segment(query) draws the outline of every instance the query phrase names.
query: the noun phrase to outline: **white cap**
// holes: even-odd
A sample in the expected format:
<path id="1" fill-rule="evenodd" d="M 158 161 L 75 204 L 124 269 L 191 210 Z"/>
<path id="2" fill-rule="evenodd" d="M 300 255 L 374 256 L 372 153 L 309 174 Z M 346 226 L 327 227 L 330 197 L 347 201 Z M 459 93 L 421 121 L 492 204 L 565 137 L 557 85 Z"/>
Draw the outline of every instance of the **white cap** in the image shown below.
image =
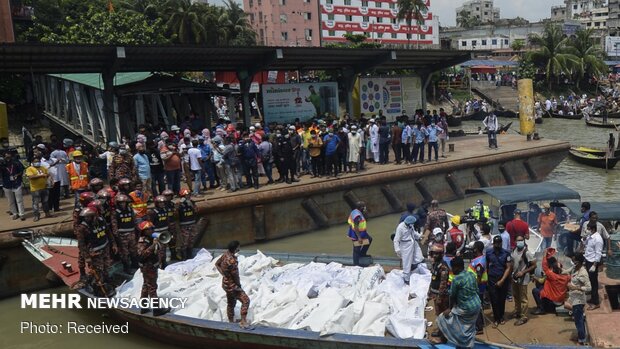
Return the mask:
<path id="1" fill-rule="evenodd" d="M 433 235 L 442 234 L 443 234 L 443 232 L 441 228 L 437 227 L 433 229 Z"/>
<path id="2" fill-rule="evenodd" d="M 353 125 L 351 126 L 351 130 L 357 130 L 357 126 Z"/>
<path id="3" fill-rule="evenodd" d="M 290 127 L 289 125 L 289 130 L 293 130 L 294 131 L 295 130 L 295 126 L 291 125 Z"/>
<path id="4" fill-rule="evenodd" d="M 39 144 L 35 147 L 42 149 L 46 149 L 46 146 L 43 144 Z"/>
<path id="5" fill-rule="evenodd" d="M 368 121 L 371 123 L 375 123 L 375 119 L 373 118 L 372 118 Z"/>
<path id="6" fill-rule="evenodd" d="M 256 128 L 261 128 L 261 124 L 259 123 L 257 123 L 253 126 Z"/>
<path id="7" fill-rule="evenodd" d="M 248 129 L 251 131 L 255 131 L 255 127 L 253 126 L 252 126 Z"/>
<path id="8" fill-rule="evenodd" d="M 170 129 L 172 130 L 170 131 L 178 131 L 181 129 L 176 125 L 172 125 Z"/>

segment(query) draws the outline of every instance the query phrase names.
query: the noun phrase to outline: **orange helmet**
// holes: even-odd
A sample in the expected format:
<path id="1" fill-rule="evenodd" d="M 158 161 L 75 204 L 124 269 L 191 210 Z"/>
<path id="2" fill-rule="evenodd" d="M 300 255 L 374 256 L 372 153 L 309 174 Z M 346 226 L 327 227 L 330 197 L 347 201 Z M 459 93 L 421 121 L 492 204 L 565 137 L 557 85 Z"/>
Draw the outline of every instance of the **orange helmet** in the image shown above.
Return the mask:
<path id="1" fill-rule="evenodd" d="M 127 203 L 129 202 L 129 198 L 128 196 L 123 194 L 120 194 L 115 197 L 115 202 L 118 203 L 123 202 Z"/>
<path id="2" fill-rule="evenodd" d="M 185 196 L 190 195 L 190 193 L 191 193 L 189 189 L 185 188 L 184 188 L 180 190 L 179 195 L 180 197 L 184 197 Z"/>
<path id="3" fill-rule="evenodd" d="M 86 192 L 82 192 L 79 196 L 79 202 L 83 205 L 81 206 L 86 206 L 95 199 L 95 194 L 92 192 L 88 191 Z"/>
<path id="4" fill-rule="evenodd" d="M 145 230 L 154 228 L 154 225 L 149 221 L 142 221 L 142 222 L 138 224 L 138 230 L 141 231 L 145 231 Z"/>

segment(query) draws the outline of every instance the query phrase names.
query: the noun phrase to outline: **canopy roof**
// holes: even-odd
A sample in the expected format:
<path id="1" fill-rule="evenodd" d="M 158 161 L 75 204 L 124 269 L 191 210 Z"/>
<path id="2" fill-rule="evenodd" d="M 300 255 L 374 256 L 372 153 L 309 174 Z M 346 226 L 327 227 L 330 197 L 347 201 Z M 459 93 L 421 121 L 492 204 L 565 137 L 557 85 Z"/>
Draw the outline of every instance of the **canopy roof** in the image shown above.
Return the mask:
<path id="1" fill-rule="evenodd" d="M 620 220 L 620 202 L 590 202 L 591 210 L 596 212 L 598 214 L 599 220 Z M 567 202 L 569 203 L 564 203 L 566 207 L 576 215 L 580 216 L 581 214 L 580 207 L 581 209 L 581 203 L 573 202 Z"/>
<path id="2" fill-rule="evenodd" d="M 118 72 L 140 72 L 163 71 L 171 72 L 188 71 L 249 71 L 254 72 L 270 70 L 322 70 L 351 69 L 357 73 L 373 69 L 387 71 L 402 69 L 424 70 L 429 73 L 462 63 L 471 58 L 471 53 L 467 51 L 424 49 L 365 49 L 310 47 L 214 47 L 179 45 L 147 45 L 135 46 L 56 44 L 6 43 L 0 45 L 0 72 L 26 73 L 100 73 L 108 69 Z"/>
<path id="3" fill-rule="evenodd" d="M 520 184 L 506 186 L 488 187 L 465 190 L 467 194 L 474 193 L 485 193 L 500 201 L 503 204 L 514 204 L 524 202 L 545 201 L 571 199 L 580 199 L 579 193 L 563 185 L 550 182 L 541 182 L 543 183 Z"/>

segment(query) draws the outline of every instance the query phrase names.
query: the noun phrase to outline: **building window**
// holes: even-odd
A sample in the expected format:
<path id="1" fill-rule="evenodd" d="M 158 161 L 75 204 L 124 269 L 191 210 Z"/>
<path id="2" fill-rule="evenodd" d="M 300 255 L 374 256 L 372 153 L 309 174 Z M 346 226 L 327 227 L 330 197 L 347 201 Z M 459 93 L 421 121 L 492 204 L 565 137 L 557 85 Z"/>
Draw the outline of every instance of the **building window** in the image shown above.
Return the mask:
<path id="1" fill-rule="evenodd" d="M 288 41 L 288 33 L 286 32 L 281 32 L 281 39 L 284 41 Z"/>
<path id="2" fill-rule="evenodd" d="M 492 39 L 492 45 L 497 45 L 497 39 Z"/>
<path id="3" fill-rule="evenodd" d="M 474 48 L 477 44 L 477 40 L 472 40 L 472 46 L 474 46 Z"/>
<path id="4" fill-rule="evenodd" d="M 382 23 L 383 18 L 381 17 L 376 17 L 376 23 Z"/>
<path id="5" fill-rule="evenodd" d="M 285 14 L 281 14 L 280 17 L 280 22 L 283 23 L 287 23 L 287 15 Z"/>
<path id="6" fill-rule="evenodd" d="M 600 22 L 595 22 L 594 26 L 596 27 L 600 27 Z"/>
<path id="7" fill-rule="evenodd" d="M 375 6 L 376 8 L 380 8 L 382 7 L 382 3 L 380 2 L 375 2 Z"/>
<path id="8" fill-rule="evenodd" d="M 279 0 L 279 4 L 282 6 L 286 5 L 286 0 Z"/>
<path id="9" fill-rule="evenodd" d="M 305 29 L 304 32 L 306 40 L 310 41 L 311 39 L 312 41 L 312 29 Z"/>
<path id="10" fill-rule="evenodd" d="M 425 40 L 426 39 L 426 35 L 424 34 L 420 34 L 419 37 L 420 40 Z"/>
<path id="11" fill-rule="evenodd" d="M 486 46 L 487 44 L 487 40 L 483 39 L 482 41 L 481 39 L 481 44 L 482 46 Z"/>
<path id="12" fill-rule="evenodd" d="M 368 1 L 364 1 L 366 0 L 362 1 L 362 7 L 368 7 Z"/>
<path id="13" fill-rule="evenodd" d="M 478 7 L 476 7 L 476 11 L 480 11 L 480 8 Z"/>
<path id="14" fill-rule="evenodd" d="M 576 3 L 574 6 L 573 4 L 573 9 L 576 10 L 577 10 L 578 6 Z"/>
<path id="15" fill-rule="evenodd" d="M 253 7 L 253 0 L 249 0 L 249 7 Z"/>
<path id="16" fill-rule="evenodd" d="M 509 40 L 508 39 L 504 39 L 504 44 L 507 45 L 509 44 Z"/>
<path id="17" fill-rule="evenodd" d="M 486 8 L 489 8 L 489 4 L 487 2 L 485 5 Z"/>
<path id="18" fill-rule="evenodd" d="M 379 39 L 383 38 L 383 33 L 378 33 L 377 36 Z"/>
<path id="19" fill-rule="evenodd" d="M 352 22 L 353 18 L 352 20 L 352 15 L 347 15 L 346 14 L 345 19 L 347 22 Z"/>
<path id="20" fill-rule="evenodd" d="M 370 21 L 369 16 L 363 16 L 363 22 L 368 22 Z"/>
<path id="21" fill-rule="evenodd" d="M 326 0 L 326 3 L 329 4 L 333 4 L 333 0 Z"/>
<path id="22" fill-rule="evenodd" d="M 391 33 L 391 37 L 392 39 L 396 39 L 397 38 L 397 34 L 395 33 Z"/>
<path id="23" fill-rule="evenodd" d="M 488 12 L 484 12 L 484 15 L 487 16 L 488 16 Z"/>
<path id="24" fill-rule="evenodd" d="M 332 37 L 336 35 L 336 32 L 333 30 L 329 30 L 328 32 L 328 36 L 331 36 Z"/>
<path id="25" fill-rule="evenodd" d="M 395 18 L 391 18 L 391 23 L 393 24 L 397 24 L 397 19 Z"/>
<path id="26" fill-rule="evenodd" d="M 367 37 L 371 37 L 370 36 L 368 32 L 363 32 L 363 35 Z"/>
<path id="27" fill-rule="evenodd" d="M 462 41 L 461 44 L 462 47 L 466 47 L 467 46 L 467 42 L 466 41 Z"/>
<path id="28" fill-rule="evenodd" d="M 304 12 L 304 19 L 307 20 L 311 20 L 311 13 L 309 12 Z"/>
<path id="29" fill-rule="evenodd" d="M 334 14 L 328 14 L 328 20 L 334 20 L 335 17 Z"/>
<path id="30" fill-rule="evenodd" d="M 350 6 L 351 4 L 351 0 L 344 0 L 344 5 L 346 6 Z"/>
<path id="31" fill-rule="evenodd" d="M 395 9 L 396 8 L 396 4 L 394 3 L 390 3 L 389 6 L 390 9 Z"/>
<path id="32" fill-rule="evenodd" d="M 263 21 L 263 13 L 261 12 L 259 12 L 259 23 L 262 23 Z"/>

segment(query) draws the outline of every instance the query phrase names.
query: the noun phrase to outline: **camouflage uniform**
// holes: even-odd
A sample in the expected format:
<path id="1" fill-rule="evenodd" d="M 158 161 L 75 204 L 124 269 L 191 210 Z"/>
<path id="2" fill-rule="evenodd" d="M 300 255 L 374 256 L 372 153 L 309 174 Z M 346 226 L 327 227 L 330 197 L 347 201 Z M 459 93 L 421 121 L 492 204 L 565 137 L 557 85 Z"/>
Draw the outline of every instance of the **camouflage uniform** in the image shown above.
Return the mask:
<path id="1" fill-rule="evenodd" d="M 140 269 L 143 275 L 143 284 L 141 292 L 141 297 L 144 298 L 148 297 L 157 298 L 157 286 L 158 268 L 160 265 L 158 253 L 156 246 L 149 237 L 141 236 L 138 242 L 138 255 L 140 263 Z M 159 250 L 161 250 L 161 245 L 159 245 Z"/>
<path id="2" fill-rule="evenodd" d="M 165 208 L 160 208 L 156 207 L 150 211 L 150 221 L 153 222 L 154 228 L 154 233 L 160 233 L 169 232 L 169 211 Z M 161 269 L 164 269 L 167 264 L 166 257 L 166 250 L 167 246 L 163 244 L 158 251 L 158 255 L 160 259 L 160 263 Z"/>
<path id="3" fill-rule="evenodd" d="M 128 153 L 123 155 L 117 154 L 113 156 L 112 162 L 109 169 L 108 178 L 111 179 L 115 178 L 119 180 L 123 178 L 129 178 L 133 183 L 137 178 L 137 172 L 135 166 L 134 161 L 131 155 Z"/>
<path id="4" fill-rule="evenodd" d="M 82 254 L 86 260 L 90 259 L 90 263 L 89 267 L 95 274 L 95 279 L 96 285 L 92 285 L 95 292 L 99 292 L 101 288 L 106 288 L 106 284 L 110 283 L 109 273 L 110 265 L 109 244 L 116 245 L 110 233 L 106 227 L 104 218 L 99 217 L 95 217 L 93 222 L 89 223 L 85 221 L 81 222 L 78 227 L 78 245 Z"/>
<path id="5" fill-rule="evenodd" d="M 82 232 L 79 229 L 81 221 L 80 212 L 84 208 L 79 202 L 75 207 L 72 215 L 73 217 L 73 230 L 77 240 L 78 240 L 78 266 L 80 273 L 80 278 L 83 279 L 87 277 L 85 270 L 85 259 L 84 255 L 82 251 L 84 246 L 80 246 L 80 241 L 85 242 L 84 237 L 79 235 Z"/>
<path id="6" fill-rule="evenodd" d="M 112 212 L 112 230 L 117 242 L 119 250 L 119 254 L 125 270 L 127 272 L 131 265 L 137 265 L 137 245 L 135 231 L 135 218 L 133 210 L 127 206 L 125 209 L 118 208 Z"/>
<path id="7" fill-rule="evenodd" d="M 238 263 L 236 256 L 229 251 L 226 251 L 215 264 L 223 276 L 222 283 L 222 287 L 226 293 L 227 301 L 227 314 L 229 322 L 234 322 L 234 311 L 237 300 L 241 302 L 242 305 L 240 313 L 243 320 L 247 315 L 250 303 L 250 300 L 246 293 L 241 288 L 239 276 Z"/>
<path id="8" fill-rule="evenodd" d="M 184 198 L 179 202 L 178 212 L 182 241 L 181 256 L 182 254 L 183 259 L 188 259 L 192 258 L 192 249 L 197 235 L 195 227 L 196 221 L 194 203 L 190 200 Z"/>
<path id="9" fill-rule="evenodd" d="M 172 201 L 168 201 L 170 202 L 166 202 L 166 210 L 168 211 L 169 221 L 169 227 L 168 229 L 172 237 L 171 241 L 168 243 L 168 247 L 169 247 L 171 251 L 171 255 L 172 259 L 178 259 L 177 252 L 177 244 L 178 232 L 176 219 L 175 215 L 177 211 L 175 203 Z"/>

